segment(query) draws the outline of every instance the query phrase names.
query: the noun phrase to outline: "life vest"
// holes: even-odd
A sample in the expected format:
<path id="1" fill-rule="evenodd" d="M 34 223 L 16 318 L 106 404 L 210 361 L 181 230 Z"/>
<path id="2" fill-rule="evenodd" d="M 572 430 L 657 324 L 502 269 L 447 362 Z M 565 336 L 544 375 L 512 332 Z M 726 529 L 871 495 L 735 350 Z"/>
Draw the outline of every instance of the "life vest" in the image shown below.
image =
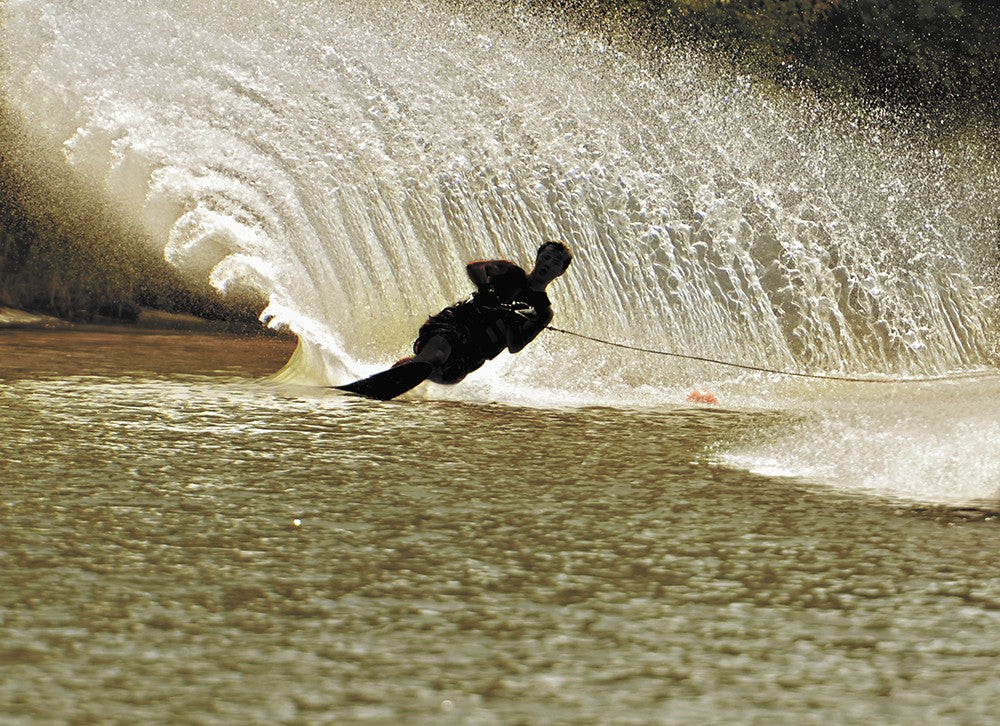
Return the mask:
<path id="1" fill-rule="evenodd" d="M 527 276 L 523 269 L 516 266 L 498 275 L 491 276 L 487 283 L 481 286 L 462 304 L 469 306 L 470 319 L 469 333 L 484 359 L 493 359 L 507 347 L 506 333 L 508 324 L 521 324 L 526 316 L 538 315 L 552 306 L 545 292 L 531 290 L 528 286 Z"/>
<path id="2" fill-rule="evenodd" d="M 483 365 L 486 360 L 494 358 L 507 348 L 507 324 L 522 324 L 526 317 L 543 314 L 552 307 L 546 293 L 530 290 L 526 275 L 522 268 L 516 267 L 489 279 L 467 299 L 454 303 L 428 319 L 421 328 L 414 344 L 414 352 L 419 353 L 424 342 L 435 335 L 444 336 L 452 346 L 452 352 L 446 364 L 432 376 L 432 380 L 445 383 L 454 383 Z"/>

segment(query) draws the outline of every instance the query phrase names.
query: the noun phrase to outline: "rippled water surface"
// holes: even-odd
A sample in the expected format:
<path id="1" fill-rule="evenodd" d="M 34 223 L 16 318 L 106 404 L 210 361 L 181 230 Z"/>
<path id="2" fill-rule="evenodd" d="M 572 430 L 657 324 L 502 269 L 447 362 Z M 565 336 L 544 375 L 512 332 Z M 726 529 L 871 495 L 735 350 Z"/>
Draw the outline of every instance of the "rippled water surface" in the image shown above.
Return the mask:
<path id="1" fill-rule="evenodd" d="M 151 331 L 2 331 L 0 335 L 0 723 L 763 723 L 990 723 L 999 709 L 1000 583 L 994 575 L 999 534 L 989 510 L 915 504 L 849 493 L 808 481 L 755 475 L 723 463 L 731 442 L 777 438 L 794 425 L 787 413 L 680 408 L 663 410 L 549 409 L 417 400 L 377 403 L 261 381 L 289 354 L 287 341 Z"/>

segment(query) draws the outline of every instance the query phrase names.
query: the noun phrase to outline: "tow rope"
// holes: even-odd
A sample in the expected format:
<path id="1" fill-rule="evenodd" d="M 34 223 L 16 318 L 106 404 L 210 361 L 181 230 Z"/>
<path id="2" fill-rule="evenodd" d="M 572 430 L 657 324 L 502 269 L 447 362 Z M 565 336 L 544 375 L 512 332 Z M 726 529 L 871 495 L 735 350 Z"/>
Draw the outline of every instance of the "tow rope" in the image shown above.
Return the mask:
<path id="1" fill-rule="evenodd" d="M 986 371 L 969 371 L 961 373 L 936 376 L 897 378 L 870 378 L 808 373 L 795 371 L 782 370 L 744 364 L 707 357 L 652 349 L 629 345 L 578 333 L 549 325 L 547 329 L 556 332 L 612 347 L 633 351 L 677 358 L 763 373 L 793 377 L 832 381 L 858 383 L 909 383 L 930 382 L 946 380 L 956 380 L 981 376 Z"/>

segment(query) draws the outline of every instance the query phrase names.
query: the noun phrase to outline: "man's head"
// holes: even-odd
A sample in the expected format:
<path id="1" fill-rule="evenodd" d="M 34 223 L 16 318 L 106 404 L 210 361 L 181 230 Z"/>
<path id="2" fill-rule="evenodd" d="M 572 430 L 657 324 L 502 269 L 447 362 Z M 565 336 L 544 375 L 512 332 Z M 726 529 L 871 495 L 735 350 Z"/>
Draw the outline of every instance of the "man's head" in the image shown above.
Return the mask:
<path id="1" fill-rule="evenodd" d="M 558 240 L 546 240 L 538 249 L 534 269 L 531 275 L 546 284 L 562 274 L 569 266 L 573 258 L 572 251 L 566 243 Z"/>

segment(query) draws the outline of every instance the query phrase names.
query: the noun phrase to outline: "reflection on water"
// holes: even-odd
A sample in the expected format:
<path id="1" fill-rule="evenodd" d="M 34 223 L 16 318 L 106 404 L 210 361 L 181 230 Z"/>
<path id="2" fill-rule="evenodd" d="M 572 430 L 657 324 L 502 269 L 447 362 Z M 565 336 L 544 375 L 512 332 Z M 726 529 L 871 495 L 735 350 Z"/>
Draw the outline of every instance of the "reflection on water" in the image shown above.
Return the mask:
<path id="1" fill-rule="evenodd" d="M 983 723 L 1000 705 L 993 678 L 1000 647 L 1000 583 L 988 574 L 1000 553 L 992 516 L 845 494 L 803 481 L 748 474 L 719 463 L 732 442 L 776 439 L 796 422 L 784 414 L 690 409 L 647 411 L 604 409 L 548 410 L 430 401 L 376 403 L 254 380 L 288 348 L 282 341 L 137 334 L 118 338 L 145 352 L 143 365 L 117 362 L 125 375 L 106 369 L 113 346 L 85 333 L 33 333 L 30 376 L 13 363 L 17 333 L 1 336 L 0 413 L 3 488 L 0 509 L 0 704 L 12 723 L 129 721 L 147 723 L 820 723 L 896 722 Z"/>

